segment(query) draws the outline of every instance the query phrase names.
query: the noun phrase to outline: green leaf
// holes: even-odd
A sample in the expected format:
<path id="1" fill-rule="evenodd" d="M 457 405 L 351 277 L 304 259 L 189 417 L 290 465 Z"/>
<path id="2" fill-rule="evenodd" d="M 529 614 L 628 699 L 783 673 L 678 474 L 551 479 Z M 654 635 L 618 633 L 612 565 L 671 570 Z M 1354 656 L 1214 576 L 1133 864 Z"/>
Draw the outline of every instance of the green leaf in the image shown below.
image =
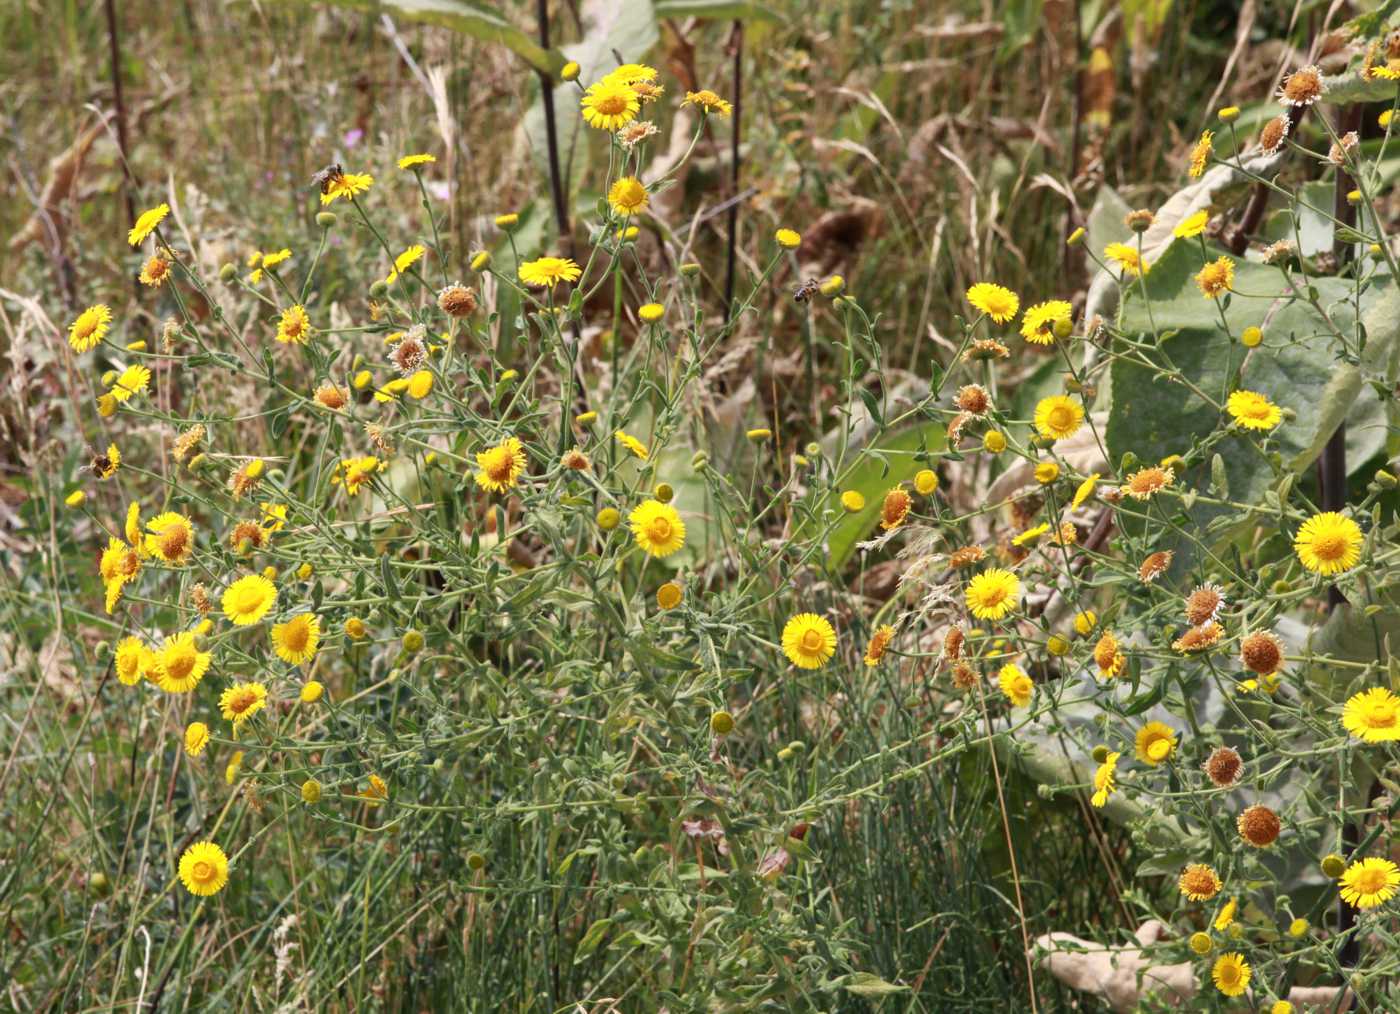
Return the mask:
<path id="1" fill-rule="evenodd" d="M 380 556 L 380 567 L 381 583 L 385 590 L 387 596 L 392 600 L 398 600 L 400 596 L 393 570 L 390 554 L 386 552 Z"/>
<path id="2" fill-rule="evenodd" d="M 910 987 L 891 983 L 869 972 L 856 972 L 847 977 L 842 985 L 845 990 L 858 996 L 865 997 L 880 997 L 908 991 Z"/>
<path id="3" fill-rule="evenodd" d="M 782 20 L 778 14 L 761 4 L 739 0 L 655 0 L 654 9 L 657 18 L 688 18 L 765 21 L 776 23 Z"/>
<path id="4" fill-rule="evenodd" d="M 553 77 L 567 61 L 558 52 L 542 48 L 524 31 L 514 25 L 495 9 L 469 0 L 322 0 L 330 5 L 374 13 L 386 13 L 392 16 L 448 28 L 479 40 L 504 45 L 536 69 Z"/>
<path id="5" fill-rule="evenodd" d="M 613 922 L 612 918 L 604 918 L 596 921 L 592 924 L 581 939 L 575 951 L 574 962 L 576 964 L 588 958 L 597 949 Z"/>

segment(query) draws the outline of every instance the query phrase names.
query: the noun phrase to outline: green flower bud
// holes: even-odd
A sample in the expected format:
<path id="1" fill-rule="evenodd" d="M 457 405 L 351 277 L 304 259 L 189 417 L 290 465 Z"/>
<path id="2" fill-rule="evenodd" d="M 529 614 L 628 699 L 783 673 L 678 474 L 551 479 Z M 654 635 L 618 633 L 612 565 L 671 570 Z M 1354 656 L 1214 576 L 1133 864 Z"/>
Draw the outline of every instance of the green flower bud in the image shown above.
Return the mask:
<path id="1" fill-rule="evenodd" d="M 317 214 L 315 219 L 318 226 L 325 228 L 329 228 L 335 225 L 337 220 L 336 213 L 329 211 L 322 211 Z"/>

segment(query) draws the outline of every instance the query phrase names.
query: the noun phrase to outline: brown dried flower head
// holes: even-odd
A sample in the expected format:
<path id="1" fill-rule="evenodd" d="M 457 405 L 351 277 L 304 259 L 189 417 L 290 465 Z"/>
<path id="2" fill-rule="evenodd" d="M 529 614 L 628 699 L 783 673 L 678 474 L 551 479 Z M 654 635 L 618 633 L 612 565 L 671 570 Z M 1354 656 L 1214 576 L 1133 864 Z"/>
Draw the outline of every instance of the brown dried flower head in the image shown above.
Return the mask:
<path id="1" fill-rule="evenodd" d="M 956 550 L 949 556 L 949 566 L 954 569 L 960 569 L 977 563 L 984 559 L 986 554 L 983 548 L 977 545 L 969 545 Z"/>
<path id="2" fill-rule="evenodd" d="M 1289 121 L 1287 115 L 1279 115 L 1266 123 L 1260 132 L 1258 141 L 1261 152 L 1266 155 L 1273 155 L 1279 151 L 1288 134 L 1289 128 Z"/>
<path id="3" fill-rule="evenodd" d="M 177 438 L 172 448 L 172 457 L 177 463 L 181 463 L 199 446 L 205 435 L 205 427 L 201 424 L 195 424 Z"/>
<path id="4" fill-rule="evenodd" d="M 577 448 L 572 448 L 563 455 L 562 463 L 565 468 L 575 471 L 588 471 L 591 467 L 591 462 L 585 453 Z"/>
<path id="5" fill-rule="evenodd" d="M 1245 636 L 1241 641 L 1240 652 L 1241 663 L 1246 669 L 1259 675 L 1269 675 L 1278 671 L 1283 662 L 1283 646 L 1275 635 L 1267 631 L 1255 631 Z"/>
<path id="6" fill-rule="evenodd" d="M 1224 604 L 1223 590 L 1211 582 L 1196 587 L 1185 599 L 1185 613 L 1188 623 L 1194 626 L 1199 626 L 1215 619 Z"/>
<path id="7" fill-rule="evenodd" d="M 893 530 L 902 524 L 906 518 L 911 507 L 912 500 L 908 492 L 901 487 L 897 486 L 888 491 L 882 504 L 880 525 L 885 531 Z"/>
<path id="8" fill-rule="evenodd" d="M 476 294 L 472 288 L 457 283 L 448 286 L 441 290 L 438 296 L 438 304 L 441 309 L 450 316 L 457 318 L 465 317 L 473 312 L 477 305 Z"/>
<path id="9" fill-rule="evenodd" d="M 1279 240 L 1266 246 L 1262 252 L 1264 263 L 1272 265 L 1280 263 L 1291 258 L 1293 254 L 1293 244 L 1287 240 Z"/>
<path id="10" fill-rule="evenodd" d="M 207 614 L 213 609 L 213 603 L 209 598 L 206 586 L 202 583 L 197 583 L 192 588 L 190 594 L 191 602 L 197 611 L 203 614 Z"/>
<path id="11" fill-rule="evenodd" d="M 1298 107 L 1306 107 L 1316 102 L 1323 92 L 1321 73 L 1316 65 L 1308 65 L 1292 73 L 1285 80 L 1277 96 L 1282 104 Z"/>
<path id="12" fill-rule="evenodd" d="M 1227 746 L 1220 746 L 1213 751 L 1204 765 L 1205 772 L 1212 783 L 1217 787 L 1226 788 L 1235 784 L 1242 770 L 1242 759 L 1237 751 Z"/>
<path id="13" fill-rule="evenodd" d="M 1138 575 L 1140 580 L 1145 583 L 1151 583 L 1169 568 L 1173 558 L 1173 550 L 1153 552 L 1142 563 L 1139 568 Z"/>
<path id="14" fill-rule="evenodd" d="M 1352 131 L 1344 135 L 1337 141 L 1332 144 L 1328 156 L 1328 161 L 1334 165 L 1339 166 L 1345 165 L 1351 152 L 1355 149 L 1359 142 L 1358 132 Z"/>
<path id="15" fill-rule="evenodd" d="M 1223 627 L 1217 623 L 1212 621 L 1201 625 L 1190 628 L 1172 643 L 1173 649 L 1184 654 L 1198 653 L 1209 649 L 1220 641 L 1224 633 Z"/>
<path id="16" fill-rule="evenodd" d="M 990 394 L 979 384 L 969 384 L 960 388 L 957 393 L 955 403 L 960 410 L 975 416 L 981 416 L 991 407 Z"/>
<path id="17" fill-rule="evenodd" d="M 236 551 L 243 551 L 245 540 L 248 544 L 247 549 L 252 550 L 260 549 L 266 541 L 266 532 L 264 528 L 255 522 L 245 520 L 238 523 L 230 533 L 229 542 L 230 548 Z"/>
<path id="18" fill-rule="evenodd" d="M 1240 814 L 1237 820 L 1237 827 L 1241 837 L 1248 843 L 1257 848 L 1265 848 L 1272 844 L 1279 836 L 1281 829 L 1281 823 L 1277 815 L 1270 808 L 1257 804 L 1249 807 Z"/>
<path id="19" fill-rule="evenodd" d="M 349 395 L 347 390 L 332 384 L 323 384 L 317 388 L 314 394 L 314 400 L 320 405 L 328 409 L 335 410 L 343 408 L 349 402 Z"/>
<path id="20" fill-rule="evenodd" d="M 967 663 L 960 662 L 952 669 L 952 680 L 956 688 L 960 690 L 968 690 L 976 686 L 979 680 L 977 670 Z"/>
<path id="21" fill-rule="evenodd" d="M 259 483 L 262 474 L 263 464 L 260 459 L 253 459 L 245 463 L 230 476 L 229 483 L 229 490 L 235 499 L 239 498 L 255 489 Z"/>
<path id="22" fill-rule="evenodd" d="M 942 658 L 946 661 L 956 661 L 961 659 L 962 651 L 965 641 L 965 632 L 960 625 L 955 624 L 948 629 L 944 636 L 942 651 Z"/>
<path id="23" fill-rule="evenodd" d="M 1139 209 L 1128 212 L 1124 221 L 1128 229 L 1136 233 L 1146 232 L 1151 226 L 1156 218 L 1150 209 Z"/>
<path id="24" fill-rule="evenodd" d="M 994 359 L 1006 359 L 1010 357 L 1010 351 L 1007 346 L 993 339 L 979 339 L 974 341 L 964 354 L 964 359 L 968 361 L 986 361 Z"/>

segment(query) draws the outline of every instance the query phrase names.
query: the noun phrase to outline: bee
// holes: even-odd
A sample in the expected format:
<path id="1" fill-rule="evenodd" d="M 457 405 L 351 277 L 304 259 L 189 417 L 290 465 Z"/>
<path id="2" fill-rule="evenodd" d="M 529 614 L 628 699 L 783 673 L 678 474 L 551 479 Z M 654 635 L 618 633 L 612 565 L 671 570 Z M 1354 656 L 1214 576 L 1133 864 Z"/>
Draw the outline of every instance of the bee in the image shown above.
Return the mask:
<path id="1" fill-rule="evenodd" d="M 90 447 L 88 448 L 90 459 L 87 469 L 99 479 L 107 479 L 116 472 L 120 459 L 111 457 L 107 452 L 97 452 Z"/>
<path id="2" fill-rule="evenodd" d="M 331 163 L 313 175 L 312 182 L 319 187 L 321 193 L 326 195 L 332 182 L 337 178 L 343 175 L 343 169 L 340 163 Z"/>
<path id="3" fill-rule="evenodd" d="M 820 282 L 816 279 L 809 278 L 794 290 L 793 295 L 794 302 L 805 303 L 820 290 Z"/>

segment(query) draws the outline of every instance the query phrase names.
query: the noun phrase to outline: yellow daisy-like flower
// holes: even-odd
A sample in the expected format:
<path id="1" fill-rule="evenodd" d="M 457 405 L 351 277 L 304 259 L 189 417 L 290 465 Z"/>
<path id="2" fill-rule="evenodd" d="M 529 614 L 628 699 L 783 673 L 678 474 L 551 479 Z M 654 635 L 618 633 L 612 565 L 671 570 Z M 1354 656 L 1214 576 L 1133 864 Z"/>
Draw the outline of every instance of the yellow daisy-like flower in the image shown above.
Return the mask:
<path id="1" fill-rule="evenodd" d="M 333 176 L 326 182 L 320 197 L 321 205 L 328 205 L 339 199 L 351 200 L 359 194 L 368 190 L 374 181 L 370 174 L 340 173 Z"/>
<path id="2" fill-rule="evenodd" d="M 292 665 L 299 665 L 311 660 L 317 651 L 320 635 L 320 621 L 317 615 L 309 613 L 300 613 L 284 623 L 274 625 L 270 633 L 270 638 L 276 654 L 284 661 Z"/>
<path id="3" fill-rule="evenodd" d="M 612 132 L 617 130 L 633 120 L 640 110 L 640 100 L 636 91 L 628 85 L 614 80 L 604 79 L 589 87 L 581 99 L 582 117 L 591 127 Z"/>
<path id="4" fill-rule="evenodd" d="M 184 693 L 193 690 L 200 682 L 211 664 L 212 654 L 198 650 L 195 633 L 187 631 L 165 638 L 161 649 L 155 653 L 156 668 L 153 674 L 155 683 L 161 690 L 171 693 Z"/>
<path id="5" fill-rule="evenodd" d="M 262 517 L 261 524 L 268 532 L 273 533 L 281 531 L 285 526 L 288 515 L 288 508 L 286 504 L 268 503 L 262 503 L 259 508 Z"/>
<path id="6" fill-rule="evenodd" d="M 87 308 L 70 324 L 68 338 L 71 347 L 77 352 L 84 352 L 98 345 L 108 332 L 112 316 L 110 308 L 104 304 L 96 304 Z"/>
<path id="7" fill-rule="evenodd" d="M 289 259 L 292 252 L 288 247 L 275 252 L 264 254 L 262 258 L 262 268 L 271 268 L 276 266 Z"/>
<path id="8" fill-rule="evenodd" d="M 1037 405 L 1034 415 L 1034 422 L 1037 430 L 1043 437 L 1054 440 L 1065 439 L 1074 434 L 1082 424 L 1084 417 L 1084 410 L 1081 404 L 1073 398 L 1063 395 L 1055 395 L 1041 400 Z"/>
<path id="9" fill-rule="evenodd" d="M 1172 485 L 1176 474 L 1171 467 L 1149 466 L 1135 472 L 1128 476 L 1124 490 L 1128 496 L 1140 501 L 1147 501 L 1157 492 Z"/>
<path id="10" fill-rule="evenodd" d="M 210 740 L 210 731 L 208 726 L 203 722 L 196 721 L 189 724 L 184 733 L 183 742 L 184 750 L 188 756 L 197 757 L 203 752 Z"/>
<path id="11" fill-rule="evenodd" d="M 1237 909 L 1237 898 L 1231 898 L 1222 908 L 1216 917 L 1213 923 L 1213 927 L 1217 932 L 1222 932 L 1228 929 L 1233 922 Z"/>
<path id="12" fill-rule="evenodd" d="M 1235 421 L 1244 428 L 1256 430 L 1269 430 L 1277 426 L 1281 420 L 1281 409 L 1262 394 L 1245 390 L 1237 390 L 1229 395 L 1227 402 L 1227 411 Z"/>
<path id="13" fill-rule="evenodd" d="M 385 279 L 386 283 L 392 283 L 412 265 L 422 258 L 426 252 L 426 248 L 420 244 L 416 244 L 409 247 L 396 257 L 393 268 Z"/>
<path id="14" fill-rule="evenodd" d="M 120 641 L 116 647 L 114 659 L 116 676 L 123 685 L 133 686 L 140 682 L 142 675 L 142 660 L 148 650 L 139 637 L 129 636 Z"/>
<path id="15" fill-rule="evenodd" d="M 1020 533 L 1011 540 L 1014 546 L 1020 547 L 1036 540 L 1050 530 L 1050 522 L 1045 522 Z"/>
<path id="16" fill-rule="evenodd" d="M 1198 863 L 1186 865 L 1179 877 L 1178 884 L 1180 892 L 1192 901 L 1206 901 L 1218 894 L 1223 885 L 1216 871 L 1209 865 Z"/>
<path id="17" fill-rule="evenodd" d="M 219 703 L 223 717 L 233 723 L 235 730 L 265 706 L 267 695 L 266 686 L 260 682 L 240 682 L 224 690 L 220 697 Z"/>
<path id="18" fill-rule="evenodd" d="M 687 92 L 683 105 L 693 105 L 707 113 L 715 113 L 727 117 L 732 114 L 732 104 L 709 89 L 703 89 L 696 92 Z"/>
<path id="19" fill-rule="evenodd" d="M 1369 743 L 1400 741 L 1400 698 L 1386 687 L 1374 687 L 1352 695 L 1344 705 L 1341 724 L 1353 736 Z"/>
<path id="20" fill-rule="evenodd" d="M 628 522 L 638 545 L 647 553 L 656 557 L 665 557 L 681 549 L 684 544 L 686 530 L 685 525 L 678 512 L 672 505 L 649 499 L 641 503 L 628 514 Z"/>
<path id="21" fill-rule="evenodd" d="M 159 287 L 169 278 L 171 262 L 158 254 L 153 254 L 146 260 L 138 277 L 139 282 L 149 287 Z"/>
<path id="22" fill-rule="evenodd" d="M 649 196 L 645 186 L 635 176 L 627 176 L 619 179 L 609 189 L 608 202 L 615 213 L 621 216 L 628 216 L 642 212 L 648 207 Z"/>
<path id="23" fill-rule="evenodd" d="M 1356 522 L 1336 512 L 1324 512 L 1309 518 L 1301 527 L 1294 539 L 1295 552 L 1303 566 L 1311 572 L 1329 576 L 1346 571 L 1358 564 L 1363 535 Z"/>
<path id="24" fill-rule="evenodd" d="M 227 856 L 218 845 L 208 841 L 192 844 L 183 854 L 179 862 L 179 877 L 188 891 L 196 896 L 211 896 L 221 890 L 227 883 L 229 866 Z"/>
<path id="25" fill-rule="evenodd" d="M 1124 243 L 1112 243 L 1104 248 L 1104 256 L 1116 264 L 1124 277 L 1137 277 L 1147 270 L 1147 266 L 1143 261 L 1137 249 Z"/>
<path id="26" fill-rule="evenodd" d="M 234 753 L 225 769 L 225 776 L 226 784 L 233 785 L 241 770 L 242 764 L 244 757 L 244 752 L 240 750 Z"/>
<path id="27" fill-rule="evenodd" d="M 1095 791 L 1091 798 L 1091 804 L 1097 808 L 1103 807 L 1116 789 L 1115 779 L 1117 763 L 1121 755 L 1119 752 L 1110 752 L 1094 774 L 1094 785 Z"/>
<path id="28" fill-rule="evenodd" d="M 1119 643 L 1111 631 L 1104 631 L 1095 645 L 1093 656 L 1095 662 L 1099 669 L 1099 677 L 1103 679 L 1111 679 L 1121 674 L 1126 665 L 1126 659 L 1120 648 Z"/>
<path id="29" fill-rule="evenodd" d="M 830 622 L 823 617 L 812 613 L 801 613 L 790 618 L 784 626 L 781 640 L 785 655 L 797 667 L 807 669 L 821 668 L 834 655 L 837 642 L 836 632 Z"/>
<path id="30" fill-rule="evenodd" d="M 793 250 L 798 248 L 801 244 L 801 234 L 795 230 L 788 228 L 780 228 L 774 232 L 774 241 L 782 248 L 788 250 Z"/>
<path id="31" fill-rule="evenodd" d="M 140 516 L 140 506 L 138 502 L 133 502 L 128 507 L 124 528 L 124 534 L 127 541 L 139 551 L 144 551 L 143 545 L 144 541 Z"/>
<path id="32" fill-rule="evenodd" d="M 1400 887 L 1400 868 L 1389 859 L 1372 857 L 1363 859 L 1348 866 L 1340 878 L 1340 893 L 1343 900 L 1355 908 L 1367 909 L 1379 906 L 1394 897 Z"/>
<path id="33" fill-rule="evenodd" d="M 1002 693 L 1011 703 L 1013 707 L 1023 707 L 1029 704 L 1033 693 L 1033 682 L 1027 673 L 1014 663 L 1006 663 L 998 672 L 998 685 Z"/>
<path id="34" fill-rule="evenodd" d="M 319 681 L 311 680 L 304 684 L 299 693 L 299 698 L 302 703 L 314 703 L 320 700 L 324 693 L 324 686 Z"/>
<path id="35" fill-rule="evenodd" d="M 177 512 L 163 512 L 148 523 L 144 540 L 144 548 L 146 553 L 168 564 L 178 566 L 188 562 L 193 553 L 195 542 L 194 530 L 191 520 Z"/>
<path id="36" fill-rule="evenodd" d="M 1202 209 L 1184 218 L 1173 230 L 1173 235 L 1177 238 L 1193 238 L 1203 233 L 1209 221 L 1209 211 Z"/>
<path id="37" fill-rule="evenodd" d="M 115 538 L 109 538 L 109 543 L 99 559 L 99 573 L 104 583 L 106 612 L 110 615 L 115 607 L 127 582 L 134 578 L 141 568 L 141 558 L 137 551 Z"/>
<path id="38" fill-rule="evenodd" d="M 1205 130 L 1193 148 L 1190 160 L 1189 174 L 1191 178 L 1199 178 L 1203 175 L 1213 151 L 1213 131 Z"/>
<path id="39" fill-rule="evenodd" d="M 1167 760 L 1177 748 L 1177 740 L 1174 730 L 1162 722 L 1152 721 L 1139 729 L 1135 738 L 1135 753 L 1139 761 L 1155 767 Z"/>
<path id="40" fill-rule="evenodd" d="M 644 461 L 648 459 L 649 453 L 647 447 L 638 440 L 621 430 L 617 430 L 614 435 L 619 442 L 638 458 Z"/>
<path id="41" fill-rule="evenodd" d="M 94 456 L 90 466 L 93 473 L 98 479 L 103 480 L 110 478 L 117 472 L 122 459 L 119 450 L 115 444 L 109 444 L 105 452 Z"/>
<path id="42" fill-rule="evenodd" d="M 1001 568 L 993 568 L 973 576 L 965 592 L 966 607 L 978 620 L 1000 620 L 1016 608 L 1020 594 L 1020 583 L 1015 574 Z"/>
<path id="43" fill-rule="evenodd" d="M 864 662 L 867 667 L 873 667 L 879 664 L 896 633 L 895 627 L 886 623 L 877 628 L 873 634 L 867 647 L 864 657 Z"/>
<path id="44" fill-rule="evenodd" d="M 171 207 L 166 203 L 162 203 L 156 207 L 143 212 L 138 218 L 135 224 L 128 232 L 128 244 L 136 247 L 150 235 L 169 213 Z"/>
<path id="45" fill-rule="evenodd" d="M 503 493 L 516 486 L 527 464 L 527 459 L 520 440 L 512 436 L 485 451 L 476 454 L 478 469 L 474 477 L 478 486 L 490 492 Z"/>
<path id="46" fill-rule="evenodd" d="M 1019 297 L 1012 291 L 1002 286 L 987 282 L 980 282 L 971 286 L 966 293 L 966 299 L 971 306 L 997 323 L 1002 324 L 1014 318 L 1019 308 Z"/>
<path id="47" fill-rule="evenodd" d="M 1234 261 L 1227 256 L 1222 256 L 1205 265 L 1194 278 L 1204 297 L 1216 299 L 1232 288 L 1234 279 Z"/>
<path id="48" fill-rule="evenodd" d="M 221 604 L 225 616 L 236 625 L 244 626 L 258 623 L 275 604 L 277 597 L 277 589 L 271 580 L 261 574 L 245 576 L 232 583 L 223 593 Z"/>
<path id="49" fill-rule="evenodd" d="M 1099 473 L 1093 473 L 1079 484 L 1071 502 L 1071 509 L 1078 509 L 1092 494 L 1100 477 Z"/>
<path id="50" fill-rule="evenodd" d="M 1212 970 L 1212 978 L 1218 990 L 1227 997 L 1236 997 L 1241 995 L 1246 991 L 1252 975 L 1251 967 L 1241 954 L 1233 952 L 1221 955 L 1216 961 Z"/>
<path id="51" fill-rule="evenodd" d="M 659 75 L 657 69 L 645 64 L 633 63 L 625 63 L 604 75 L 601 80 L 631 86 L 641 82 L 648 82 L 656 80 Z"/>
<path id="52" fill-rule="evenodd" d="M 290 343 L 304 344 L 314 332 L 304 307 L 298 304 L 283 311 L 280 316 L 276 336 L 278 342 L 286 344 Z"/>
<path id="53" fill-rule="evenodd" d="M 1027 309 L 1023 315 L 1020 333 L 1027 342 L 1042 345 L 1054 344 L 1055 336 L 1054 330 L 1057 323 L 1071 320 L 1073 311 L 1071 303 L 1061 300 L 1053 300 L 1036 304 Z"/>
<path id="54" fill-rule="evenodd" d="M 397 161 L 398 168 L 406 170 L 415 166 L 434 163 L 437 161 L 435 156 L 428 154 L 411 154 L 402 157 Z"/>
<path id="55" fill-rule="evenodd" d="M 581 274 L 581 269 L 572 259 L 547 256 L 521 264 L 518 270 L 519 279 L 527 285 L 538 287 L 550 287 L 562 281 L 571 283 L 577 281 Z"/>
<path id="56" fill-rule="evenodd" d="M 125 402 L 135 395 L 142 393 L 146 390 L 152 374 L 149 369 L 140 365 L 132 365 L 123 370 L 111 387 L 111 393 L 118 402 Z"/>

